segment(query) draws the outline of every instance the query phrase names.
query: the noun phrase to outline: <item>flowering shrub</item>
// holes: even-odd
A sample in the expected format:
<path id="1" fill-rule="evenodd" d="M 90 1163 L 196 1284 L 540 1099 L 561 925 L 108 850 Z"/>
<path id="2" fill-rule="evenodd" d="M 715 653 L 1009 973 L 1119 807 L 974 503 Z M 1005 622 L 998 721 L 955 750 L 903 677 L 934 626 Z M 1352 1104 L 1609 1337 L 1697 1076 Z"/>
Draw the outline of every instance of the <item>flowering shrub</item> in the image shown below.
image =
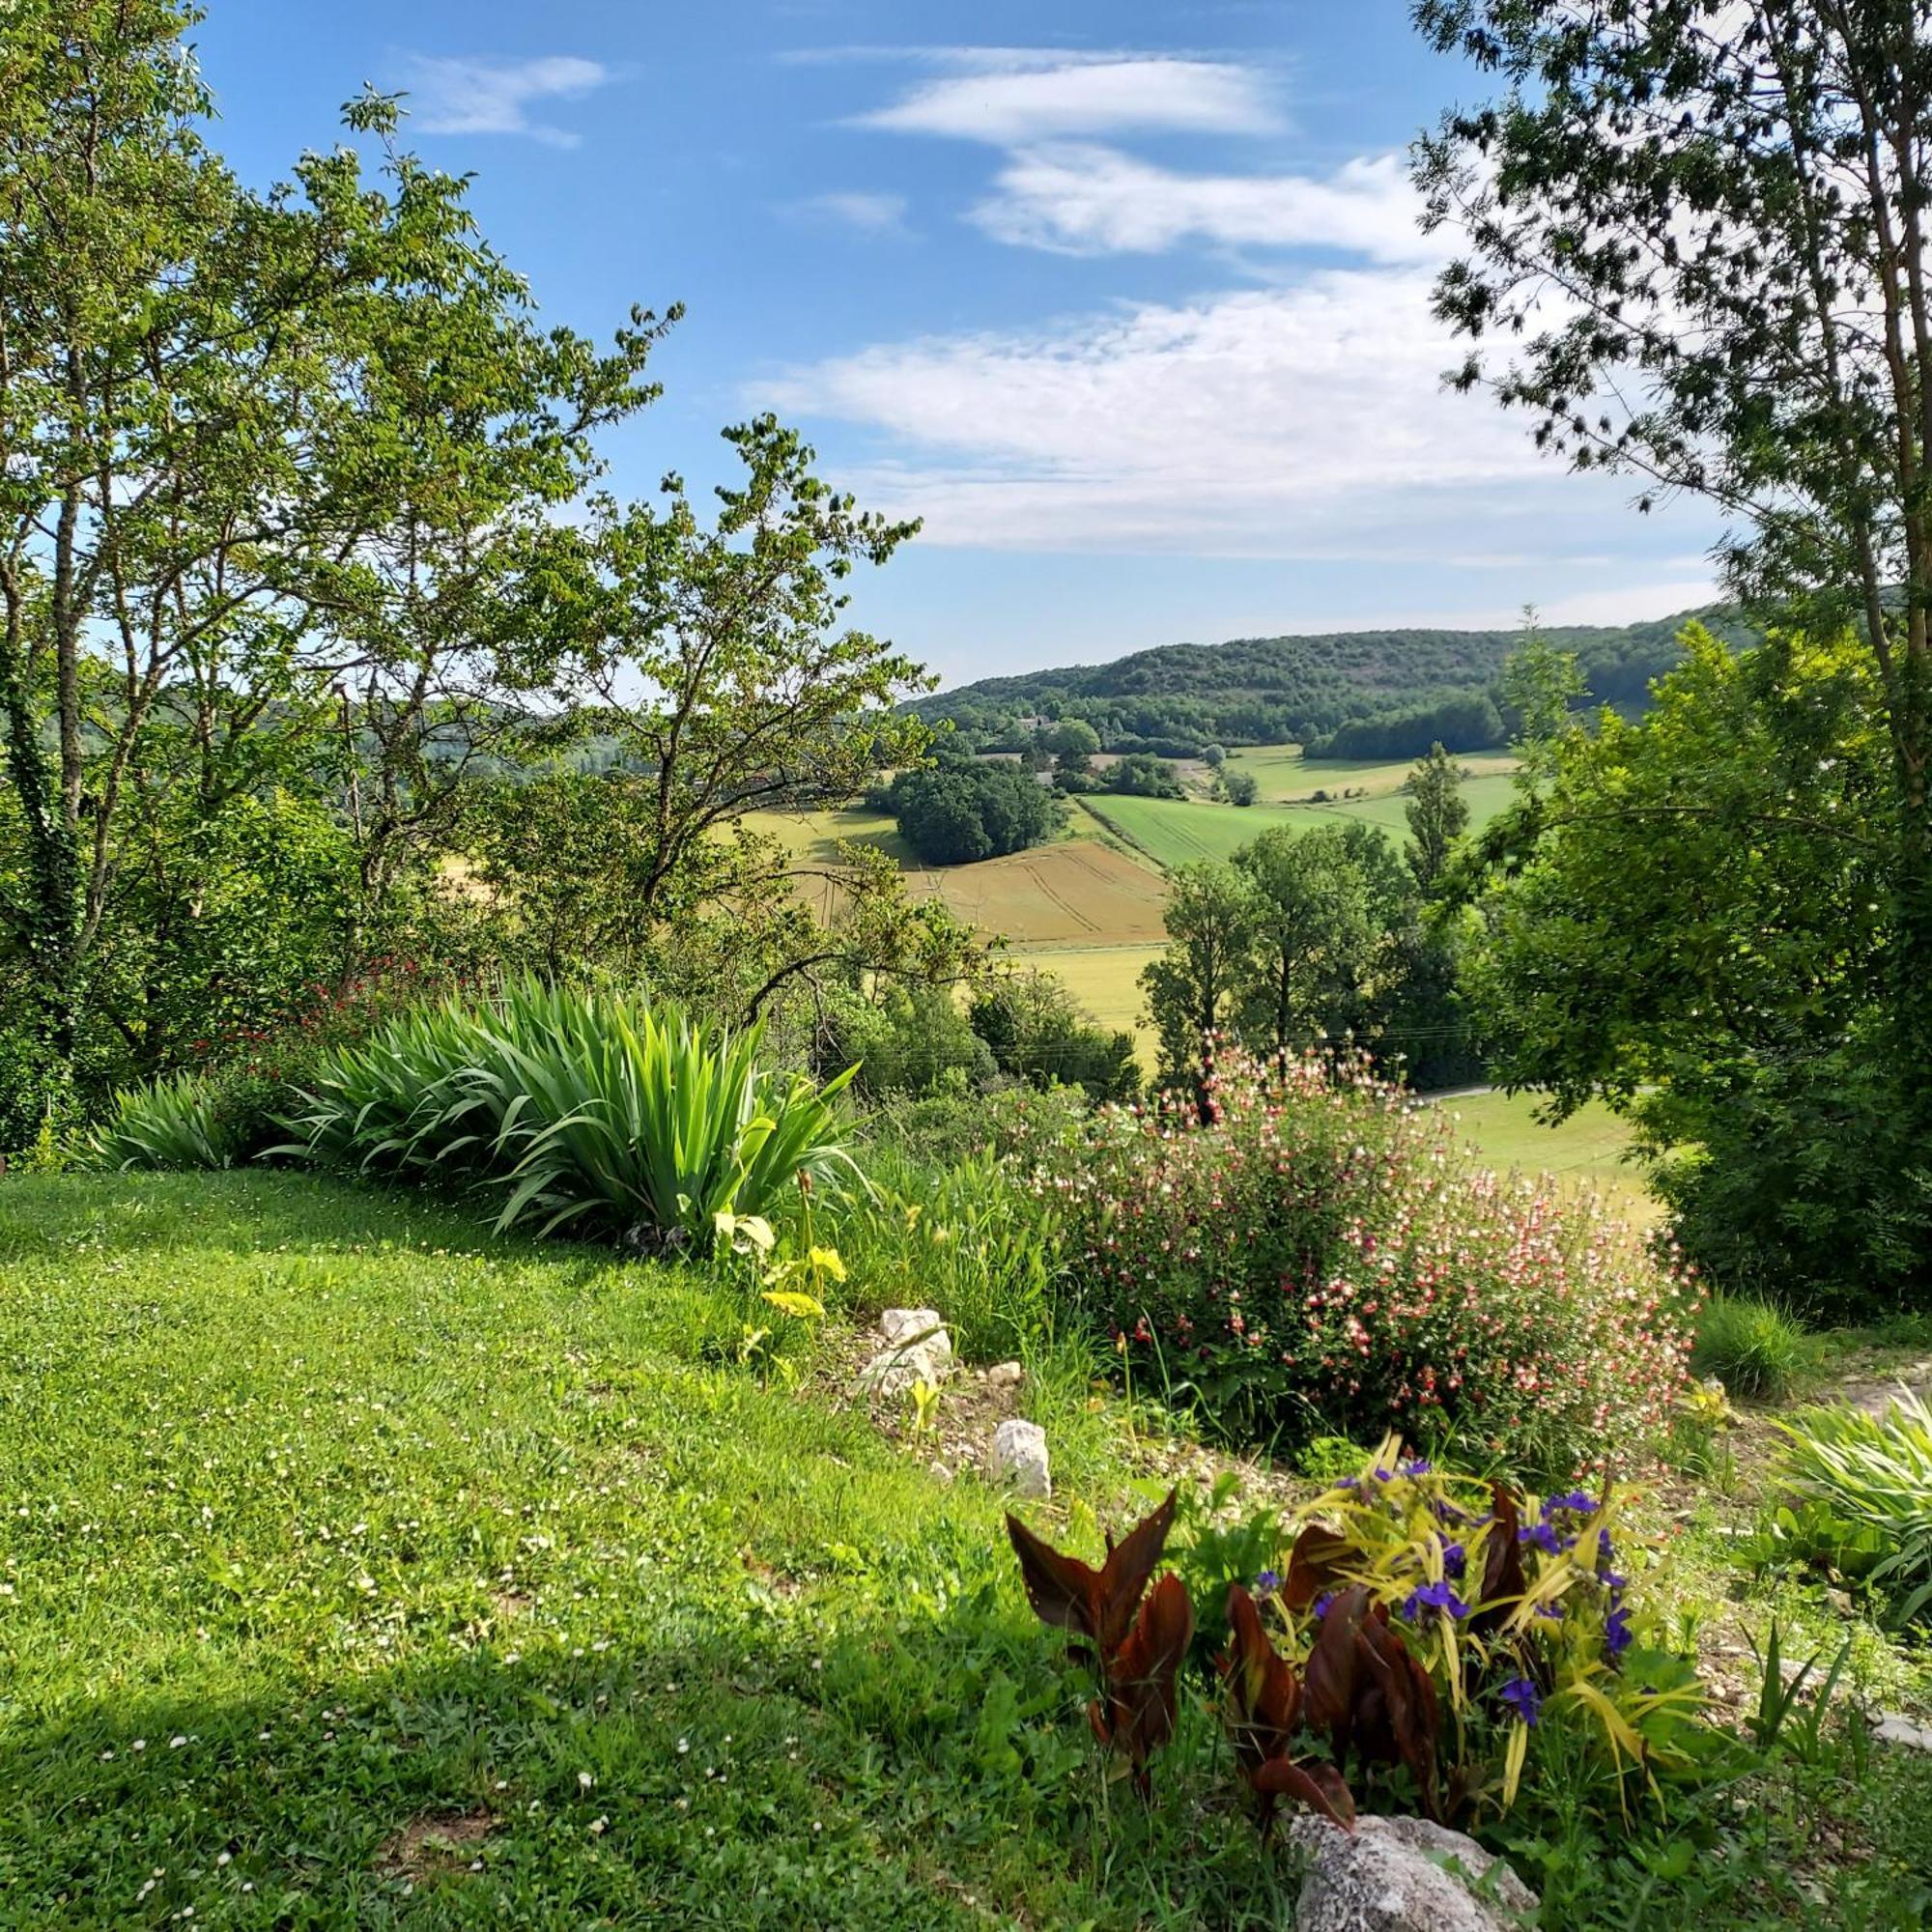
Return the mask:
<path id="1" fill-rule="evenodd" d="M 1341 1432 L 1373 1441 L 1388 1428 L 1432 1440 L 1453 1429 L 1466 1447 L 1521 1468 L 1571 1472 L 1644 1449 L 1664 1428 L 1685 1378 L 1695 1294 L 1682 1278 L 1651 1260 L 1636 1235 L 1590 1208 L 1466 1165 L 1440 1113 L 1416 1108 L 1355 1063 L 1269 1065 L 1235 1059 L 1215 1073 L 1206 1096 L 1100 1113 L 1080 1155 L 1037 1163 L 1032 1184 L 1062 1210 L 1073 1293 L 1112 1335 L 1127 1374 L 1199 1406 L 1234 1435 L 1275 1438 Z"/>

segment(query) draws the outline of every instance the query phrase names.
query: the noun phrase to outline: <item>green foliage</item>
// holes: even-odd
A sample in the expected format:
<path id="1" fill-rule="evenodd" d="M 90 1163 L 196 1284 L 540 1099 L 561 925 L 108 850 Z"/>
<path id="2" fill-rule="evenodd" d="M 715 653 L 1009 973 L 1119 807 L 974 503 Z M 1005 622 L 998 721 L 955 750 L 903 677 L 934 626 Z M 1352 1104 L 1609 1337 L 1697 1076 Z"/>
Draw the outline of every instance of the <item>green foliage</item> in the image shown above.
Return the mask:
<path id="1" fill-rule="evenodd" d="M 674 1236 L 699 1249 L 711 1244 L 719 1213 L 772 1215 L 808 1179 L 832 1185 L 850 1165 L 831 1100 L 846 1076 L 824 1086 L 760 1069 L 761 1029 L 725 1032 L 642 999 L 517 982 L 489 1004 L 456 998 L 402 1015 L 362 1043 L 325 1055 L 293 1111 L 304 1155 L 322 1165 L 483 1192 L 497 1208 L 496 1225 Z"/>
<path id="2" fill-rule="evenodd" d="M 1868 828 L 1883 820 L 1887 738 L 1860 644 L 1782 636 L 1738 657 L 1693 628 L 1684 667 L 1657 684 L 1655 708 L 1636 724 L 1605 712 L 1593 731 L 1568 730 L 1544 745 L 1514 825 L 1487 838 L 1493 864 L 1476 900 L 1485 934 L 1463 953 L 1467 1000 L 1484 1016 L 1501 1079 L 1549 1090 L 1560 1112 L 1599 1095 L 1633 1118 L 1690 1257 L 1723 1287 L 1787 1298 L 1801 1312 L 1846 1312 L 1912 1293 L 1932 1205 L 1897 1060 L 1889 1054 L 1892 862 Z"/>
<path id="3" fill-rule="evenodd" d="M 1166 951 L 1144 969 L 1139 979 L 1159 1036 L 1162 1071 L 1174 1075 L 1200 1065 L 1210 1041 L 1233 1024 L 1248 981 L 1250 960 L 1263 910 L 1251 878 L 1228 864 L 1203 861 L 1176 867 L 1169 875 L 1169 894 L 1163 916 L 1168 941 Z"/>
<path id="4" fill-rule="evenodd" d="M 1099 777 L 1099 788 L 1107 792 L 1126 796 L 1178 799 L 1184 796 L 1176 768 L 1164 759 L 1151 754 L 1135 753 L 1116 758 Z"/>
<path id="5" fill-rule="evenodd" d="M 867 1158 L 868 1188 L 851 1190 L 833 1219 L 840 1247 L 871 1306 L 932 1306 L 941 1313 L 961 1355 L 974 1360 L 1031 1359 L 1050 1337 L 1053 1325 L 1050 1291 L 1055 1265 L 1038 1206 L 997 1157 L 986 1151 L 937 1167 L 903 1155 L 875 1151 Z"/>
<path id="6" fill-rule="evenodd" d="M 1210 743 L 1240 745 L 1321 742 L 1351 720 L 1400 719 L 1392 758 L 1421 755 L 1441 732 L 1428 725 L 1438 707 L 1493 734 L 1481 742 L 1502 742 L 1492 705 L 1504 662 L 1520 640 L 1516 632 L 1406 630 L 1240 639 L 1214 645 L 1182 644 L 1142 651 L 1109 664 L 992 678 L 915 701 L 920 716 L 953 724 L 962 744 L 992 750 L 1020 720 L 1038 715 L 1089 724 L 1108 751 L 1149 751 L 1167 757 L 1200 755 Z M 1650 681 L 1677 662 L 1683 615 L 1618 627 L 1567 627 L 1550 635 L 1579 661 L 1593 695 L 1605 703 L 1641 704 Z M 1696 612 L 1733 641 L 1747 642 L 1753 635 L 1733 609 Z"/>
<path id="7" fill-rule="evenodd" d="M 822 998 L 815 1065 L 828 1074 L 856 1065 L 855 1087 L 871 1099 L 893 1094 L 922 1095 L 941 1092 L 959 1096 L 986 1083 L 997 1072 L 995 1055 L 968 1020 L 950 987 L 883 987 L 871 996 L 843 989 Z"/>
<path id="8" fill-rule="evenodd" d="M 935 865 L 966 864 L 1021 850 L 1050 837 L 1058 828 L 1057 807 L 1050 793 L 1019 764 L 1011 760 L 949 760 L 932 768 L 900 773 L 885 795 L 890 810 L 895 814 L 901 835 L 924 863 Z"/>
<path id="9" fill-rule="evenodd" d="M 1468 830 L 1469 809 L 1462 794 L 1462 773 L 1439 741 L 1433 742 L 1427 755 L 1408 775 L 1406 815 L 1411 839 L 1406 856 L 1418 889 L 1426 895 L 1432 893 L 1447 867 L 1453 851 Z"/>
<path id="10" fill-rule="evenodd" d="M 1692 1372 L 1701 1378 L 1715 1377 L 1732 1394 L 1772 1403 L 1788 1398 L 1814 1364 L 1818 1350 L 1804 1326 L 1781 1308 L 1755 1297 L 1714 1294 L 1699 1312 L 1691 1359 Z"/>
<path id="11" fill-rule="evenodd" d="M 1427 1442 L 1453 1433 L 1467 1448 L 1520 1470 L 1566 1475 L 1581 1467 L 1639 1463 L 1661 1443 L 1684 1380 L 1695 1294 L 1649 1257 L 1640 1238 L 1598 1210 L 1466 1166 L 1439 1111 L 1414 1108 L 1354 1063 L 1260 1064 L 1226 1055 L 1201 1096 L 1172 1097 L 1144 1114 L 1099 1113 L 1084 1156 L 1042 1155 L 1035 1184 L 1063 1219 L 1070 1295 L 1116 1347 L 1132 1381 L 1234 1438 L 1292 1445 L 1320 1435 L 1369 1433 L 1391 1424 Z"/>
<path id="12" fill-rule="evenodd" d="M 1671 1649 L 1646 1572 L 1657 1563 L 1614 1490 L 1522 1497 L 1402 1456 L 1394 1438 L 1307 1510 L 1298 1534 L 1280 1545 L 1274 1562 L 1290 1656 L 1307 1658 L 1318 1644 L 1330 1602 L 1351 1587 L 1364 1587 L 1427 1672 L 1445 1714 L 1437 1769 L 1450 1813 L 1465 1805 L 1477 1819 L 1575 1805 L 1601 1818 L 1622 1820 L 1647 1799 L 1662 1807 L 1672 1783 L 1693 1784 L 1712 1776 L 1722 1747 L 1703 1722 L 1704 1695 L 1691 1660 Z"/>
<path id="13" fill-rule="evenodd" d="M 1259 781 L 1252 773 L 1223 769 L 1219 775 L 1219 789 L 1228 803 L 1236 807 L 1252 807 L 1257 801 L 1259 794 Z"/>
<path id="14" fill-rule="evenodd" d="M 1864 1583 L 1888 1554 L 1889 1545 L 1885 1531 L 1871 1524 L 1852 1521 L 1822 1500 L 1811 1499 L 1769 1508 L 1750 1535 L 1740 1541 L 1736 1553 L 1741 1564 L 1758 1571 L 1817 1571 L 1851 1583 Z"/>
<path id="15" fill-rule="evenodd" d="M 986 1043 L 1000 1071 L 1043 1088 L 1058 1083 L 1081 1088 L 1094 1102 L 1130 1100 L 1138 1091 L 1140 1079 L 1132 1035 L 1122 1032 L 1109 1033 L 1092 1024 L 1063 984 L 1050 974 L 1037 971 L 1002 973 L 974 999 L 970 1011 L 971 1028 Z"/>
<path id="16" fill-rule="evenodd" d="M 108 1119 L 88 1138 L 86 1163 L 108 1171 L 222 1169 L 235 1163 L 238 1139 L 221 1114 L 217 1090 L 206 1075 L 184 1073 L 118 1093 Z"/>
<path id="17" fill-rule="evenodd" d="M 1327 736 L 1309 742 L 1310 756 L 1343 759 L 1399 759 L 1425 755 L 1433 745 L 1460 753 L 1499 747 L 1506 741 L 1504 723 L 1492 696 L 1486 692 L 1445 698 L 1433 704 L 1390 711 L 1345 723 Z"/>
<path id="18" fill-rule="evenodd" d="M 1932 1605 L 1932 1413 L 1920 1398 L 1902 1387 L 1878 1414 L 1842 1405 L 1809 1408 L 1777 1425 L 1786 1441 L 1779 1458 L 1779 1475 L 1802 1498 L 1826 1507 L 1850 1525 L 1876 1530 L 1884 1540 L 1886 1556 L 1866 1574 L 1869 1584 L 1891 1594 L 1899 1621 L 1909 1621 Z"/>

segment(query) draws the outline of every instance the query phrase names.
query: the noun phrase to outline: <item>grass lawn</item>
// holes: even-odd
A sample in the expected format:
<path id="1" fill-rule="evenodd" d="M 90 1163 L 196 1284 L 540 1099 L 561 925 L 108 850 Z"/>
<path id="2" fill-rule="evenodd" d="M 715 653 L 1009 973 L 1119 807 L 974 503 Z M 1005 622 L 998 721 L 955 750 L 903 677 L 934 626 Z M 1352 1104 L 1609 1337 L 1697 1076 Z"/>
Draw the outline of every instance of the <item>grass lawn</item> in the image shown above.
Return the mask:
<path id="1" fill-rule="evenodd" d="M 457 1214 L 297 1177 L 13 1179 L 0 1185 L 0 1922 L 21 1926 L 922 1926 L 1274 1924 L 1289 1881 L 1236 1817 L 1145 1819 L 1094 1776 L 1081 1687 L 1016 1598 L 992 1494 L 969 1482 L 946 1490 L 863 1419 L 705 1359 L 740 1318 L 699 1275 L 485 1238 Z"/>
<path id="2" fill-rule="evenodd" d="M 1211 1714 L 1190 1694 L 1151 1813 L 1105 1776 L 1082 1715 L 1087 1684 L 1020 1603 L 992 1493 L 969 1478 L 947 1487 L 833 1394 L 837 1381 L 765 1387 L 734 1360 L 742 1306 L 706 1273 L 481 1236 L 471 1220 L 412 1199 L 277 1174 L 12 1179 L 0 1185 L 0 1922 L 13 1926 L 433 1927 L 1274 1927 L 1288 1922 L 1298 1874 L 1238 1813 Z M 1585 1926 L 1914 1925 L 1932 1895 L 1932 1761 L 1884 1747 L 1762 1777 L 1715 1803 L 1729 1835 L 1674 1861 L 1659 1840 L 1570 1879 Z M 1816 1584 L 1747 1582 L 1724 1555 L 1753 1491 L 1737 1472 L 1661 1499 L 1682 1536 L 1673 1596 L 1724 1681 L 1750 1694 L 1742 1634 L 1779 1614 L 1794 1656 L 1835 1639 L 1836 1614 Z M 1120 1505 L 1139 1445 L 1115 1410 L 1043 1373 L 1028 1378 L 1076 1511 Z M 1861 1622 L 1846 1685 L 1913 1709 L 1932 1690 L 1932 1670 Z"/>

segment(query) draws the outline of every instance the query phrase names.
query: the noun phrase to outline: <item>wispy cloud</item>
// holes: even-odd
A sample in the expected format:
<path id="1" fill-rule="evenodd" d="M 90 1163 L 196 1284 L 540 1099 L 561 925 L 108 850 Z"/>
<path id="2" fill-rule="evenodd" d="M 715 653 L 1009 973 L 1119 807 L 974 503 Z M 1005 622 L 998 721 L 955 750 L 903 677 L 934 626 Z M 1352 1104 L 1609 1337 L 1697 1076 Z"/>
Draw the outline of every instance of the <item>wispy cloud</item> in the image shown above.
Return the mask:
<path id="1" fill-rule="evenodd" d="M 879 434 L 894 457 L 852 480 L 880 507 L 925 516 L 929 543 L 1004 548 L 1288 556 L 1386 556 L 1393 543 L 1406 554 L 1462 565 L 1474 528 L 1534 528 L 1540 548 L 1569 555 L 1588 547 L 1627 493 L 1614 484 L 1571 483 L 1552 505 L 1548 470 L 1516 422 L 1480 400 L 1444 391 L 1439 375 L 1450 354 L 1429 310 L 1430 274 L 1411 267 L 1319 270 L 1290 288 L 1232 292 L 1186 304 L 1143 304 L 1036 332 L 944 336 L 878 346 L 796 370 L 760 389 L 757 399 L 794 414 L 842 420 Z M 1691 548 L 1702 533 L 1678 530 L 1676 548 Z"/>
<path id="2" fill-rule="evenodd" d="M 582 137 L 572 130 L 531 119 L 527 110 L 534 101 L 576 99 L 609 82 L 613 76 L 602 63 L 575 56 L 554 55 L 521 59 L 412 56 L 410 100 L 413 124 L 426 133 L 471 133 L 524 135 L 558 147 L 575 147 Z"/>
<path id="3" fill-rule="evenodd" d="M 1274 130 L 1280 123 L 1263 76 L 1251 69 L 1222 62 L 1147 55 L 1054 56 L 1049 64 L 1014 66 L 1015 49 L 996 51 L 1008 63 L 920 84 L 894 104 L 857 117 L 854 125 L 896 132 L 946 136 L 1014 147 L 1059 138 L 1136 130 L 1257 134 Z"/>
<path id="4" fill-rule="evenodd" d="M 853 191 L 828 191 L 788 204 L 791 209 L 810 218 L 837 223 L 865 234 L 876 236 L 902 236 L 909 233 L 906 224 L 907 201 L 904 195 L 892 192 Z"/>
<path id="5" fill-rule="evenodd" d="M 1354 158 L 1327 178 L 1293 175 L 1192 175 L 1160 168 L 1108 148 L 1086 144 L 1052 144 L 1015 153 L 996 178 L 995 191 L 973 210 L 973 219 L 996 240 L 1066 253 L 1158 252 L 1193 239 L 1236 247 L 1327 246 L 1389 263 L 1434 260 L 1443 251 L 1443 240 L 1420 234 L 1420 203 L 1395 155 Z"/>

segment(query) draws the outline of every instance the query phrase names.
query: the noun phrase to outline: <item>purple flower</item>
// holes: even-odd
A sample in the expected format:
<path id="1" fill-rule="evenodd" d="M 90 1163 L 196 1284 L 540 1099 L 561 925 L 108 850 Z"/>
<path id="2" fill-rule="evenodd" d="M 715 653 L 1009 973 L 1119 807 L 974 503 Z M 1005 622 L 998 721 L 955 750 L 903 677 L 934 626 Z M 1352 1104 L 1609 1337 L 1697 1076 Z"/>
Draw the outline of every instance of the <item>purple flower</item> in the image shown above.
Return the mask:
<path id="1" fill-rule="evenodd" d="M 1532 1545 L 1552 1555 L 1560 1554 L 1567 1546 L 1547 1520 L 1523 1527 L 1519 1530 L 1519 1543 Z"/>
<path id="2" fill-rule="evenodd" d="M 1378 1466 L 1373 1472 L 1377 1481 L 1384 1484 L 1391 1480 L 1393 1472 Z"/>
<path id="3" fill-rule="evenodd" d="M 1446 1580 L 1424 1584 L 1411 1592 L 1402 1605 L 1402 1615 L 1410 1621 L 1416 1621 L 1422 1609 L 1429 1608 L 1444 1611 L 1454 1619 L 1461 1620 L 1468 1615 L 1468 1606 L 1458 1597 L 1451 1584 Z"/>
<path id="4" fill-rule="evenodd" d="M 1264 1598 L 1271 1595 L 1279 1588 L 1281 1579 L 1278 1574 L 1271 1569 L 1265 1569 L 1256 1577 L 1254 1588 L 1257 1596 Z"/>
<path id="5" fill-rule="evenodd" d="M 1539 1721 L 1542 1705 L 1541 1692 L 1533 1680 L 1519 1676 L 1511 1679 L 1501 1687 L 1499 1693 L 1503 1701 L 1511 1706 L 1519 1721 L 1528 1727 L 1534 1727 Z"/>
<path id="6" fill-rule="evenodd" d="M 1438 1534 L 1437 1540 L 1440 1546 L 1444 1570 L 1448 1576 L 1460 1577 L 1464 1575 L 1466 1567 L 1466 1552 L 1463 1543 L 1449 1541 Z"/>
<path id="7" fill-rule="evenodd" d="M 1415 1458 L 1402 1464 L 1400 1470 L 1401 1475 L 1412 1479 L 1427 1475 L 1433 1472 L 1433 1463 L 1427 1458 Z"/>
<path id="8" fill-rule="evenodd" d="M 1539 1605 L 1535 1608 L 1534 1614 L 1547 1620 L 1554 1621 L 1563 1619 L 1564 1611 L 1560 1605 Z"/>
<path id="9" fill-rule="evenodd" d="M 1605 1646 L 1607 1654 L 1612 1660 L 1620 1659 L 1634 1641 L 1634 1634 L 1629 1626 L 1629 1610 L 1620 1605 L 1610 1612 L 1605 1625 Z"/>
<path id="10" fill-rule="evenodd" d="M 1608 1527 L 1600 1527 L 1598 1543 L 1600 1559 L 1606 1563 L 1614 1561 L 1614 1552 Z"/>
<path id="11" fill-rule="evenodd" d="M 1546 1521 L 1559 1510 L 1588 1515 L 1595 1511 L 1598 1505 L 1584 1492 L 1577 1490 L 1559 1496 L 1553 1496 L 1546 1500 L 1542 1506 L 1541 1514 Z"/>
<path id="12" fill-rule="evenodd" d="M 1317 1596 L 1311 1606 L 1311 1613 L 1314 1619 L 1319 1622 L 1324 1618 L 1334 1600 L 1334 1592 L 1322 1592 Z"/>

